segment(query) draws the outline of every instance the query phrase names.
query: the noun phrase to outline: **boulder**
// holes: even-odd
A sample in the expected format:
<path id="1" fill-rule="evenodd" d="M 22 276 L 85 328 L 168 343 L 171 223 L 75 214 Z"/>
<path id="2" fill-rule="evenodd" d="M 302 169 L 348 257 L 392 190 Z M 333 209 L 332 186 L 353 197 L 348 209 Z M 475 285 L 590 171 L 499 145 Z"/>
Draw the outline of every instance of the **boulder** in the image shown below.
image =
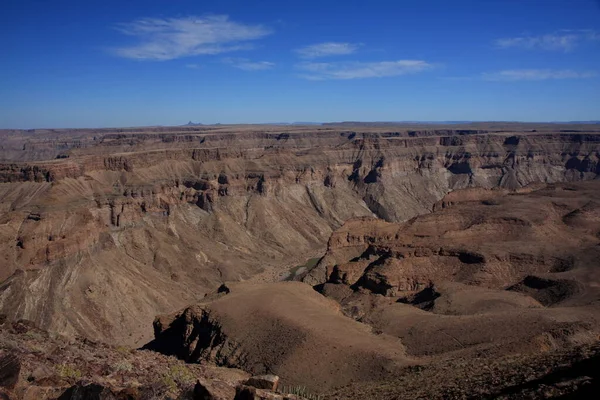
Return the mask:
<path id="1" fill-rule="evenodd" d="M 87 400 L 85 399 L 94 400 L 116 400 L 117 398 L 115 394 L 109 389 L 97 384 L 93 384 L 83 385 L 79 383 L 69 388 L 60 396 L 58 400 Z"/>
<path id="2" fill-rule="evenodd" d="M 13 354 L 7 353 L 2 353 L 0 356 L 0 386 L 5 387 L 11 389 L 15 386 L 18 381 L 21 368 L 21 363 L 17 356 Z"/>
<path id="3" fill-rule="evenodd" d="M 236 388 L 236 394 L 234 400 L 253 400 L 258 399 L 257 394 L 257 389 L 252 387 L 241 385 Z"/>
<path id="4" fill-rule="evenodd" d="M 29 374 L 28 381 L 33 382 L 39 383 L 49 379 L 55 374 L 53 370 L 47 366 L 42 364 L 36 368 Z"/>
<path id="5" fill-rule="evenodd" d="M 214 400 L 215 398 L 205 385 L 204 385 L 199 381 L 198 380 L 194 387 L 193 394 L 193 399 L 196 400 Z"/>
<path id="6" fill-rule="evenodd" d="M 204 381 L 198 380 L 195 385 L 193 391 L 193 400 L 231 400 L 235 395 L 235 390 L 234 385 L 227 382 L 216 380 L 208 380 Z"/>
<path id="7" fill-rule="evenodd" d="M 141 400 L 139 394 L 135 389 L 131 390 L 126 389 L 117 393 L 107 387 L 93 383 L 85 385 L 80 382 L 66 390 L 57 400 Z"/>
<path id="8" fill-rule="evenodd" d="M 260 389 L 265 389 L 273 391 L 276 391 L 278 386 L 279 381 L 279 377 L 271 374 L 266 375 L 254 376 L 246 381 L 246 385 L 249 386 Z"/>

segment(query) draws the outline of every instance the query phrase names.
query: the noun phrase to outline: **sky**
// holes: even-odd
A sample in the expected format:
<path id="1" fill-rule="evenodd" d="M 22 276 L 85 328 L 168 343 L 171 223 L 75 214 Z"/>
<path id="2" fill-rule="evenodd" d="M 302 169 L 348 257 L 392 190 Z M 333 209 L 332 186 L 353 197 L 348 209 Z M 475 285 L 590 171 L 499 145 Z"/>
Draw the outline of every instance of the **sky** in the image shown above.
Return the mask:
<path id="1" fill-rule="evenodd" d="M 600 0 L 336 0 L 264 0 L 155 0 L 51 1 L 3 0 L 0 18 L 0 128 L 118 127 L 123 126 L 180 125 L 190 121 L 202 123 L 249 123 L 365 121 L 573 121 L 600 120 Z"/>

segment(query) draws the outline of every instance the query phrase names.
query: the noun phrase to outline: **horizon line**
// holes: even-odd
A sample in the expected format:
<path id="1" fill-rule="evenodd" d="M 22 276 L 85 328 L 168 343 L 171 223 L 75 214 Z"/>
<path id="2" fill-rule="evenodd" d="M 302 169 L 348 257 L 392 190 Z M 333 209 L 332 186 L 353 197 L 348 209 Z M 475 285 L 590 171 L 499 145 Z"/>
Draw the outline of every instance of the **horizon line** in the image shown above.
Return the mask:
<path id="1" fill-rule="evenodd" d="M 20 128 L 4 128 L 0 127 L 0 131 L 20 130 L 24 131 L 47 130 L 70 130 L 79 129 L 83 130 L 94 129 L 123 129 L 156 128 L 199 127 L 204 126 L 208 127 L 215 126 L 246 126 L 250 125 L 257 126 L 265 125 L 276 126 L 287 126 L 291 125 L 304 126 L 343 125 L 362 124 L 398 125 L 419 124 L 425 125 L 430 124 L 434 125 L 453 124 L 470 124 L 493 123 L 524 124 L 579 124 L 583 125 L 588 124 L 593 125 L 600 124 L 600 119 L 598 120 L 549 121 L 530 121 L 508 120 L 418 120 L 384 121 L 386 120 L 363 121 L 315 121 L 291 122 L 249 122 L 229 123 L 225 122 L 209 123 L 194 123 L 191 121 L 185 124 L 177 125 L 142 125 L 120 126 L 71 127 L 66 126 L 60 127 Z"/>

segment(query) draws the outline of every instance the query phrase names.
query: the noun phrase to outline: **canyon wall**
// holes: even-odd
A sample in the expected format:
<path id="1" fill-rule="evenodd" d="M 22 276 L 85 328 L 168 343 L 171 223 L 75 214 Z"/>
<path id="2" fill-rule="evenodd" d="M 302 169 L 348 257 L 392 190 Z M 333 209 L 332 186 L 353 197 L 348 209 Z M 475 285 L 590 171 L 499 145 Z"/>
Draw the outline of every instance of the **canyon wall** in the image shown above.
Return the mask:
<path id="1" fill-rule="evenodd" d="M 516 189 L 537 182 L 555 182 L 594 179 L 599 171 L 600 134 L 593 132 L 489 132 L 482 130 L 359 130 L 332 128 L 271 128 L 263 132 L 248 128 L 235 132 L 214 132 L 208 128 L 181 132 L 90 132 L 44 133 L 4 132 L 0 168 L 0 309 L 11 318 L 27 318 L 48 329 L 116 343 L 141 344 L 150 338 L 153 316 L 185 307 L 225 281 L 274 279 L 288 267 L 324 252 L 329 235 L 347 220 L 356 217 L 378 217 L 388 221 L 402 221 L 431 211 L 435 204 L 452 190 L 471 187 Z"/>

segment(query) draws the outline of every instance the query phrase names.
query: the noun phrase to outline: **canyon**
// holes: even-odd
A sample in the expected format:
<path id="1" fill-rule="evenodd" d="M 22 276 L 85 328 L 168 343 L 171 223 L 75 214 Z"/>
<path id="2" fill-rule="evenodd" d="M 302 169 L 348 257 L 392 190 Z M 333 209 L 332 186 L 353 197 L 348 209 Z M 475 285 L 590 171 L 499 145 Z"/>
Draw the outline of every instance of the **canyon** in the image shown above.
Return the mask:
<path id="1" fill-rule="evenodd" d="M 235 126 L 202 126 L 64 130 L 0 130 L 0 311 L 9 321 L 27 320 L 48 332 L 121 346 L 142 346 L 192 362 L 208 362 L 257 374 L 276 372 L 284 381 L 344 398 L 392 398 L 389 391 L 400 391 L 406 372 L 428 360 L 437 360 L 422 376 L 441 374 L 451 358 L 466 360 L 559 353 L 578 346 L 594 346 L 599 334 L 598 308 L 600 277 L 596 271 L 600 230 L 597 198 L 600 145 L 600 126 L 590 125 L 484 123 L 446 126 L 405 125 Z M 291 268 L 317 256 L 318 265 L 289 278 L 300 282 L 283 282 Z M 210 340 L 192 333 L 199 327 L 210 332 Z M 337 372 L 328 365 L 346 365 Z"/>

